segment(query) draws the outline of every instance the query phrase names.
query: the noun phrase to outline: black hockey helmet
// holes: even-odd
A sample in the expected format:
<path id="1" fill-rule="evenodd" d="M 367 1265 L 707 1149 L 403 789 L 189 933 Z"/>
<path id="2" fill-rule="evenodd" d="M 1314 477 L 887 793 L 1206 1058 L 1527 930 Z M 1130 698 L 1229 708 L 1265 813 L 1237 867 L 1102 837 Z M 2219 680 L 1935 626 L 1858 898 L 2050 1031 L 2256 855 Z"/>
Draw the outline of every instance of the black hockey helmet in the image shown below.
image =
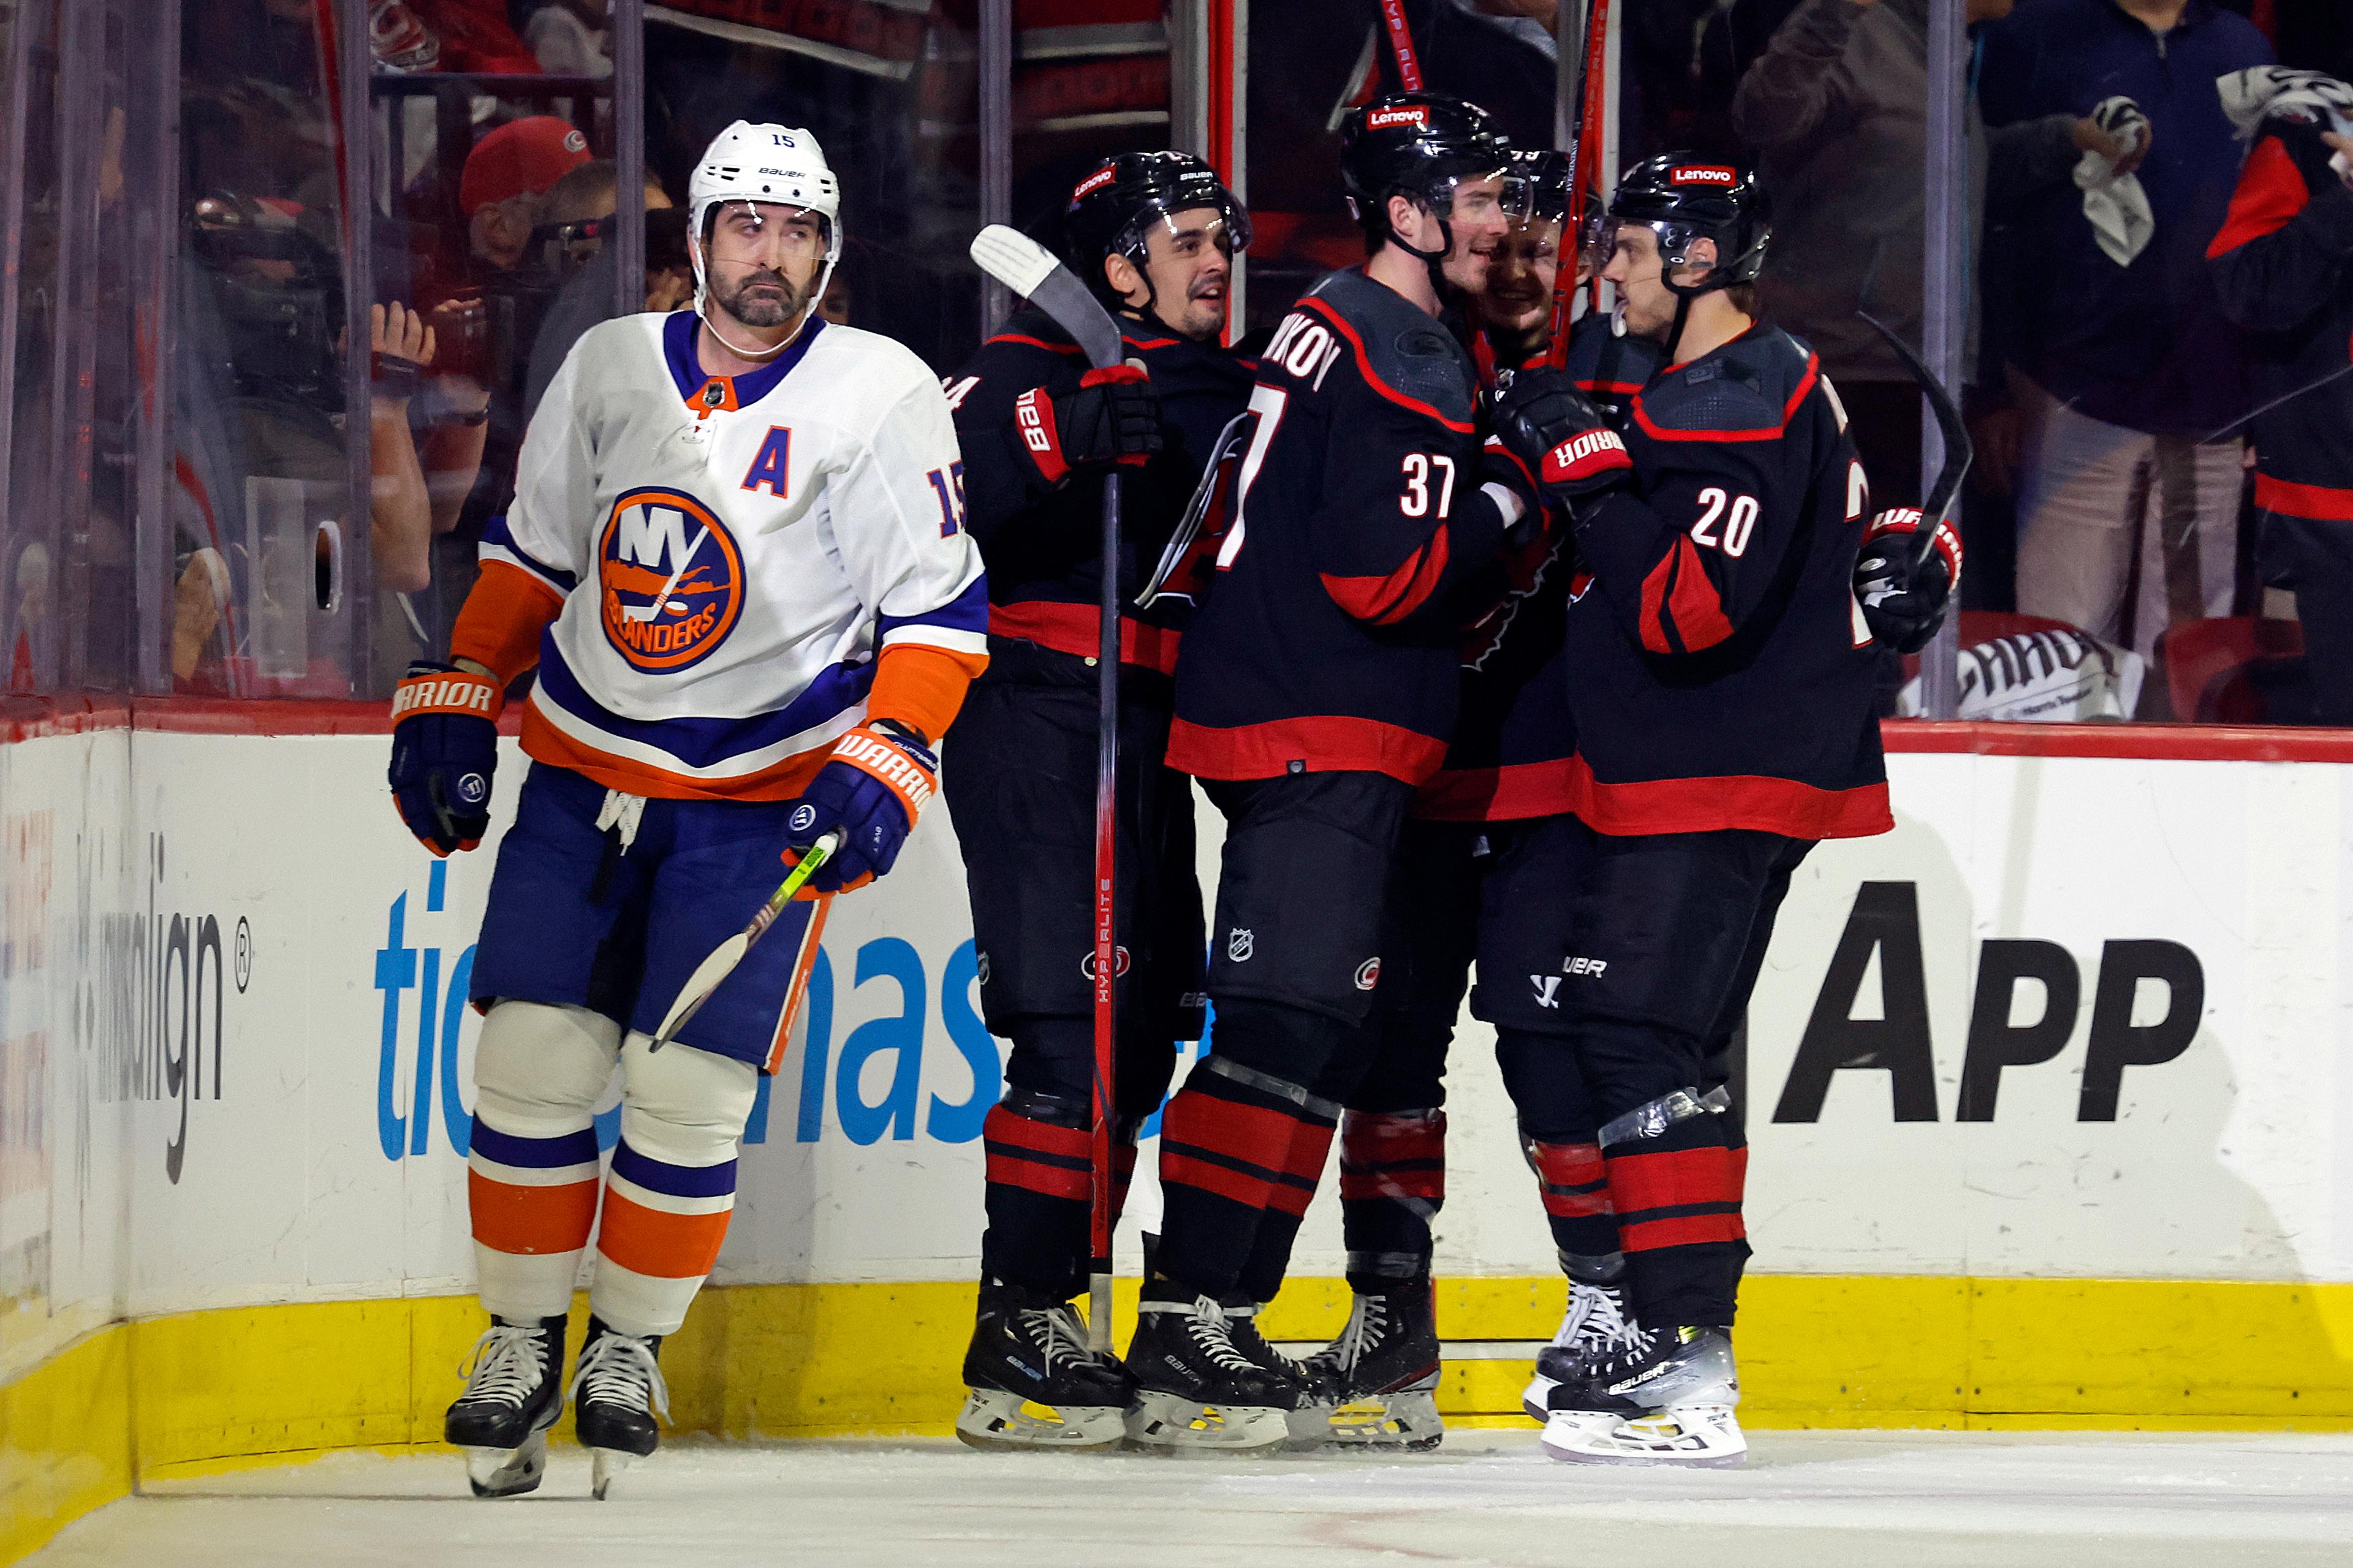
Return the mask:
<path id="1" fill-rule="evenodd" d="M 1617 225 L 1633 223 L 1651 228 L 1657 237 L 1667 288 L 1686 298 L 1729 286 L 1754 282 L 1762 271 L 1771 234 L 1768 202 L 1752 173 L 1727 163 L 1678 151 L 1646 160 L 1627 172 L 1613 195 L 1600 239 L 1605 254 Z M 1717 258 L 1705 278 L 1694 286 L 1675 282 L 1672 269 L 1688 264 L 1693 244 L 1703 237 L 1714 240 Z"/>
<path id="2" fill-rule="evenodd" d="M 1566 220 L 1575 180 L 1573 161 L 1567 153 L 1549 149 L 1520 149 L 1510 152 L 1503 199 L 1506 211 L 1518 222 L 1538 219 L 1558 222 Z"/>
<path id="3" fill-rule="evenodd" d="M 1201 208 L 1216 209 L 1222 222 L 1221 246 L 1229 255 L 1248 248 L 1252 236 L 1248 211 L 1207 163 L 1184 152 L 1123 152 L 1094 169 L 1073 188 L 1064 216 L 1064 252 L 1075 269 L 1100 299 L 1115 310 L 1127 308 L 1108 283 L 1103 264 L 1111 254 L 1124 255 L 1142 272 L 1147 254 L 1146 237 L 1154 222 L 1167 223 L 1176 213 Z"/>
<path id="4" fill-rule="evenodd" d="M 1506 174 L 1511 157 L 1508 141 L 1487 110 L 1467 100 L 1441 94 L 1406 92 L 1386 95 L 1350 113 L 1342 131 L 1341 170 L 1350 209 L 1366 236 L 1368 252 L 1391 240 L 1435 266 L 1451 247 L 1451 213 L 1455 187 L 1463 182 Z M 1438 251 L 1426 253 L 1406 244 L 1392 229 L 1388 216 L 1388 198 L 1402 194 L 1440 217 L 1445 241 Z"/>

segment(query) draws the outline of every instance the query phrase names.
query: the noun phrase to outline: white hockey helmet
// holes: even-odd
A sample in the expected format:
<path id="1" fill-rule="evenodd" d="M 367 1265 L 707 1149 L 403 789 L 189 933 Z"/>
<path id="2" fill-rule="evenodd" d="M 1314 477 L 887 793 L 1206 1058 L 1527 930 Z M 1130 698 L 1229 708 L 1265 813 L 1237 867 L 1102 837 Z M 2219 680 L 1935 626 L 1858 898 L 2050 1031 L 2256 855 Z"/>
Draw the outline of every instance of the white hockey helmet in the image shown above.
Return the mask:
<path id="1" fill-rule="evenodd" d="M 791 205 L 818 214 L 823 219 L 827 253 L 812 300 L 811 314 L 825 291 L 842 248 L 839 184 L 816 137 L 806 129 L 737 121 L 716 136 L 698 163 L 689 183 L 689 248 L 696 286 L 694 304 L 699 315 L 704 309 L 707 281 L 703 243 L 709 214 L 715 205 L 731 201 Z"/>

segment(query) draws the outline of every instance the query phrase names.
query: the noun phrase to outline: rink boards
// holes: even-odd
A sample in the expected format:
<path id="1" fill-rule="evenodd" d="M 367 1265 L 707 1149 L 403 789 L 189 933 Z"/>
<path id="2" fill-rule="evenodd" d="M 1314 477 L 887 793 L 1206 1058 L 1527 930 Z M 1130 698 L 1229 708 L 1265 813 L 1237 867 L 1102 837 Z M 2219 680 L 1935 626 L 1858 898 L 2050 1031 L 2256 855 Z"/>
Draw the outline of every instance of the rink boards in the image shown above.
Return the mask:
<path id="1" fill-rule="evenodd" d="M 1749 1405 L 1760 1420 L 1848 1424 L 2353 1424 L 2353 1076 L 2345 1060 L 2347 769 L 2325 761 L 2263 761 L 2176 738 L 2173 755 L 2033 756 L 1966 728 L 1914 730 L 1891 763 L 1898 831 L 1817 851 L 1798 876 L 1751 1015 L 1746 1066 L 1755 1264 L 1740 1328 Z M 402 830 L 382 787 L 385 740 L 372 713 L 334 708 L 290 717 L 353 732 L 265 734 L 235 711 L 165 703 L 21 720 L 0 755 L 0 1443 L 25 1457 L 42 1425 L 93 1453 L 125 1422 L 146 1465 L 429 1437 L 474 1325 L 462 1160 L 476 1018 L 461 999 L 494 848 L 438 864 Z M 718 1291 L 670 1353 L 686 1425 L 738 1432 L 942 1428 L 951 1412 L 980 1223 L 980 1116 L 997 1093 L 1001 1047 L 983 1029 L 951 818 L 936 810 L 888 880 L 836 906 L 812 985 L 807 1028 L 756 1110 Z M 1482 1027 L 1465 1018 L 1451 1079 L 1450 1195 L 1439 1229 L 1451 1411 L 1508 1411 L 1526 1341 L 1550 1333 L 1560 1286 Z M 1318 1338 L 1337 1322 L 1337 1205 L 1312 1215 L 1275 1331 Z M 512 803 L 524 763 L 508 757 L 499 799 Z M 1216 815 L 1205 809 L 1205 877 L 1213 877 Z M 74 1472 L 103 1490 L 105 1461 Z"/>

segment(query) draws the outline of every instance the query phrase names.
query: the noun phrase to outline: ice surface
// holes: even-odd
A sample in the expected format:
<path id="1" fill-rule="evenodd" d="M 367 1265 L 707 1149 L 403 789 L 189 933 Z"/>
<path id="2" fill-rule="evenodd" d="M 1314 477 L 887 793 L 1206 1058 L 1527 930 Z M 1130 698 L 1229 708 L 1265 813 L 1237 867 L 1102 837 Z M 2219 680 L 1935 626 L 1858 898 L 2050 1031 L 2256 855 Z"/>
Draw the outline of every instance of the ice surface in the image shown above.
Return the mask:
<path id="1" fill-rule="evenodd" d="M 310 1465 L 158 1485 L 73 1526 L 29 1563 L 40 1568 L 252 1568 L 255 1564 L 440 1565 L 444 1568 L 667 1568 L 670 1565 L 860 1564 L 860 1568 L 1038 1568 L 1046 1564 L 1154 1564 L 1163 1568 L 1442 1563 L 1521 1568 L 1635 1562 L 1911 1568 L 2353 1563 L 2353 1436 L 1761 1432 L 1746 1468 L 1727 1472 L 1599 1471 L 1545 1460 L 1530 1430 L 1455 1432 L 1439 1454 L 1386 1460 L 1314 1458 L 1254 1461 L 976 1455 L 944 1440 L 762 1446 L 681 1441 L 623 1476 L 607 1504 L 588 1500 L 586 1457 L 559 1447 L 539 1494 L 508 1502 L 470 1500 L 457 1457 L 332 1458 Z"/>

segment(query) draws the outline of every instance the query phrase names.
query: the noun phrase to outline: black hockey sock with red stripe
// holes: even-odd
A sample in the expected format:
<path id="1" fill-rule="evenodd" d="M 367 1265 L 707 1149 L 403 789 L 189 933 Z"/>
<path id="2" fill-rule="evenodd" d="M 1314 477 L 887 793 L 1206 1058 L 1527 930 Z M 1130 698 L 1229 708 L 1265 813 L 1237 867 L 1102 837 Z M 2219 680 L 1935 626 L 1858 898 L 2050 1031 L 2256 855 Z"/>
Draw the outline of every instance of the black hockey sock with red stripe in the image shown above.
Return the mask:
<path id="1" fill-rule="evenodd" d="M 1725 1121 L 1696 1089 L 1674 1092 L 1604 1123 L 1601 1144 L 1609 1193 L 1625 1259 L 1627 1287 L 1637 1314 L 1645 1324 L 1729 1326 L 1734 1321 L 1739 1279 L 1749 1252 L 1740 1209 L 1746 1154 L 1727 1145 Z"/>
<path id="2" fill-rule="evenodd" d="M 1067 1300 L 1084 1289 L 1092 1175 L 1091 1111 L 1085 1102 L 1016 1088 L 987 1113 L 983 1126 L 987 1179 L 985 1205 L 987 1222 L 982 1243 L 983 1274 L 1048 1299 Z M 1132 1169 L 1134 1150 L 1126 1151 Z"/>
<path id="3" fill-rule="evenodd" d="M 1270 1300 L 1287 1264 L 1291 1239 L 1313 1196 L 1338 1120 L 1339 1107 L 1302 1087 L 1319 1070 L 1343 1027 L 1334 1022 L 1291 1009 L 1235 1005 L 1220 1013 L 1216 1053 L 1198 1064 L 1164 1113 L 1160 1170 L 1165 1218 L 1157 1257 L 1157 1269 L 1184 1291 L 1232 1300 L 1247 1278 L 1250 1300 Z M 1291 1077 L 1251 1063 L 1253 1058 L 1304 1068 Z M 1248 1017 L 1248 1029 L 1234 1027 L 1237 1014 Z"/>
<path id="4" fill-rule="evenodd" d="M 1543 1205 L 1561 1265 L 1570 1279 L 1591 1284 L 1612 1284 L 1622 1273 L 1619 1229 L 1601 1148 L 1597 1141 L 1560 1142 L 1539 1139 L 1523 1131 L 1523 1151 L 1537 1179 Z"/>
<path id="5" fill-rule="evenodd" d="M 1431 1223 L 1444 1201 L 1446 1114 L 1441 1108 L 1400 1111 L 1347 1111 L 1341 1127 L 1341 1185 L 1348 1282 L 1358 1292 L 1376 1292 L 1430 1274 L 1432 1247 Z"/>

